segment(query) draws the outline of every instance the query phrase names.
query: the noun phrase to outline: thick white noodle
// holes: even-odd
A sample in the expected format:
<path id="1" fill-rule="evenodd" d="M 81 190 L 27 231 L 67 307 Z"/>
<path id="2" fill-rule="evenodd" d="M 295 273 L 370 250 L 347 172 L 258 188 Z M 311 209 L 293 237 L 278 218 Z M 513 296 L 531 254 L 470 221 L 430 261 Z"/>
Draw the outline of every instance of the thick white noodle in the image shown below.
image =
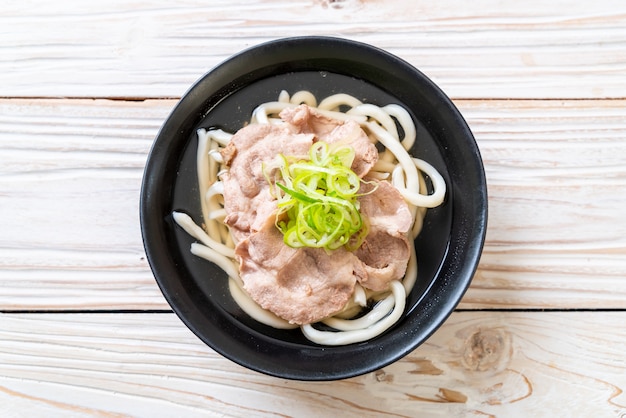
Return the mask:
<path id="1" fill-rule="evenodd" d="M 396 124 L 389 114 L 379 107 L 371 104 L 361 104 L 361 105 L 354 107 L 345 113 L 352 115 L 359 115 L 374 119 L 383 127 L 385 131 L 395 139 L 400 144 L 400 140 Z"/>
<path id="2" fill-rule="evenodd" d="M 417 158 L 413 158 L 414 163 L 418 169 L 429 177 L 432 183 L 433 192 L 430 196 L 432 206 L 426 205 L 419 205 L 423 208 L 430 208 L 438 206 L 442 204 L 446 193 L 446 184 L 441 174 L 432 165 L 425 161 Z"/>
<path id="3" fill-rule="evenodd" d="M 276 102 L 268 102 L 261 105 L 254 109 L 251 120 L 251 123 L 267 124 L 270 123 L 268 115 L 280 113 L 283 109 L 296 107 L 297 106 L 289 102 L 282 102 L 278 101 Z"/>
<path id="4" fill-rule="evenodd" d="M 415 207 L 414 223 L 411 232 L 414 240 L 420 233 L 423 226 L 423 220 L 426 214 L 427 208 L 421 207 Z M 423 176 L 419 174 L 419 192 L 423 194 L 427 192 L 427 188 L 426 183 Z"/>
<path id="5" fill-rule="evenodd" d="M 353 298 L 354 302 L 364 308 L 367 304 L 367 298 L 366 293 L 363 287 L 358 283 L 357 283 L 354 290 L 353 294 Z"/>
<path id="6" fill-rule="evenodd" d="M 293 329 L 298 327 L 298 325 L 292 324 L 269 311 L 259 306 L 255 301 L 251 299 L 247 292 L 244 291 L 236 281 L 231 279 L 229 282 L 229 289 L 232 296 L 235 301 L 244 312 L 257 321 L 269 326 L 280 329 Z"/>
<path id="7" fill-rule="evenodd" d="M 410 248 L 411 252 L 404 279 L 403 279 L 402 283 L 404 287 L 407 294 L 411 291 L 416 282 L 418 271 L 418 266 L 416 252 L 415 247 L 413 244 Z"/>
<path id="8" fill-rule="evenodd" d="M 341 120 L 353 119 L 363 127 L 373 142 L 379 142 L 385 147 L 385 151 L 370 173 L 372 177 L 383 178 L 391 177 L 391 183 L 398 189 L 409 205 L 415 221 L 409 234 L 413 239 L 419 234 L 427 207 L 434 207 L 442 203 L 446 192 L 444 179 L 434 167 L 424 161 L 411 157 L 408 151 L 415 143 L 416 129 L 410 114 L 401 106 L 392 104 L 382 108 L 369 104 L 364 104 L 353 96 L 342 94 L 336 94 L 323 99 L 317 107 L 319 113 L 331 118 Z M 228 144 L 233 135 L 220 130 L 209 130 L 199 129 L 197 162 L 199 188 L 202 194 L 202 212 L 206 230 L 195 224 L 189 216 L 180 212 L 173 212 L 174 221 L 202 244 L 194 243 L 191 247 L 192 253 L 216 264 L 229 276 L 229 288 L 233 298 L 243 311 L 259 322 L 276 328 L 287 329 L 298 327 L 260 307 L 244 290 L 235 259 L 233 237 L 221 220 L 226 216 L 222 201 L 223 185 L 218 179 L 225 169 L 219 151 Z M 371 300 L 378 300 L 373 309 L 361 317 L 349 320 L 349 316 L 367 304 L 368 292 L 357 283 L 350 302 L 343 311 L 321 321 L 337 331 L 322 331 L 309 324 L 301 326 L 302 333 L 311 341 L 325 345 L 341 345 L 364 341 L 375 337 L 396 323 L 404 311 L 407 295 L 413 287 L 417 278 L 418 265 L 414 245 L 412 248 L 404 279 L 390 282 L 390 293 L 369 292 Z M 302 103 L 315 107 L 317 98 L 309 91 L 300 91 L 290 97 L 287 91 L 281 91 L 277 101 L 264 103 L 255 109 L 251 118 L 251 123 L 282 123 L 278 115 L 283 109 L 296 106 Z M 433 194 L 428 194 L 422 172 L 430 178 L 433 186 Z M 397 126 L 401 127 L 403 135 L 401 139 Z"/>
<path id="9" fill-rule="evenodd" d="M 223 195 L 224 191 L 224 187 L 222 182 L 220 181 L 216 181 L 208 188 L 206 193 L 205 194 L 205 201 L 208 201 L 214 197 L 214 196 Z"/>
<path id="10" fill-rule="evenodd" d="M 352 108 L 361 105 L 362 103 L 361 101 L 350 95 L 341 93 L 324 98 L 318 105 L 318 109 L 334 111 L 339 111 L 340 106 L 347 106 Z"/>
<path id="11" fill-rule="evenodd" d="M 214 148 L 209 151 L 209 157 L 214 161 L 220 164 L 223 164 L 224 162 L 221 154 L 220 153 L 218 148 Z"/>
<path id="12" fill-rule="evenodd" d="M 401 316 L 404 310 L 406 301 L 406 295 L 404 287 L 399 281 L 392 281 L 390 284 L 392 295 L 388 297 L 395 300 L 395 305 L 390 313 L 384 318 L 367 328 L 347 331 L 322 331 L 315 328 L 311 325 L 303 325 L 301 329 L 304 335 L 310 340 L 320 344 L 333 346 L 342 345 L 365 341 L 371 339 L 385 331 L 397 322 Z"/>
<path id="13" fill-rule="evenodd" d="M 224 131 L 220 129 L 212 129 L 205 132 L 210 140 L 214 141 L 221 146 L 225 146 L 229 143 L 231 138 L 232 138 L 233 134 Z"/>
<path id="14" fill-rule="evenodd" d="M 305 104 L 311 107 L 317 107 L 317 100 L 315 96 L 311 92 L 307 91 L 298 91 L 291 97 L 290 102 L 296 105 Z"/>
<path id="15" fill-rule="evenodd" d="M 190 216 L 182 212 L 174 211 L 172 214 L 175 221 L 179 226 L 183 228 L 187 233 L 201 242 L 210 249 L 215 251 L 225 257 L 232 258 L 236 256 L 233 248 L 227 246 L 222 243 L 217 241 L 212 238 L 200 227 L 192 220 Z"/>
<path id="16" fill-rule="evenodd" d="M 289 102 L 290 100 L 289 94 L 286 90 L 282 90 L 279 94 L 278 101 L 281 102 Z"/>
<path id="17" fill-rule="evenodd" d="M 215 185 L 219 172 L 218 173 L 221 157 L 219 150 L 220 145 L 228 143 L 232 135 L 222 130 L 206 130 L 201 128 L 197 130 L 198 142 L 198 148 L 196 156 L 197 166 L 197 173 L 199 190 L 211 190 Z M 222 208 L 213 198 L 217 193 L 206 193 L 204 199 L 201 199 L 201 208 L 202 216 L 205 221 L 205 226 L 209 237 L 217 238 L 219 236 L 224 243 L 224 236 L 229 235 L 227 228 L 222 223 L 211 222 L 209 214 Z"/>
<path id="18" fill-rule="evenodd" d="M 239 273 L 238 268 L 231 258 L 229 258 L 216 252 L 209 247 L 194 242 L 191 246 L 191 253 L 197 256 L 212 262 L 220 267 L 227 275 L 238 283 L 243 285 Z"/>
<path id="19" fill-rule="evenodd" d="M 368 313 L 356 319 L 339 319 L 334 317 L 330 317 L 323 320 L 321 322 L 337 330 L 344 331 L 363 329 L 367 328 L 380 320 L 390 313 L 395 304 L 395 299 L 392 294 L 385 298 L 377 303 Z"/>
<path id="20" fill-rule="evenodd" d="M 392 176 L 392 184 L 396 186 L 407 202 L 415 206 L 419 206 L 419 204 L 406 197 L 404 192 L 411 190 L 419 190 L 419 178 L 417 168 L 411 157 L 399 141 L 390 134 L 379 125 L 372 122 L 368 122 L 361 125 L 374 134 L 377 138 L 396 158 L 402 168 L 402 172 L 406 179 L 401 189 L 393 180 L 393 173 Z"/>
<path id="21" fill-rule="evenodd" d="M 210 211 L 209 218 L 211 220 L 224 220 L 224 219 L 227 215 L 226 210 L 222 208 L 223 209 L 218 209 L 211 212 Z"/>
<path id="22" fill-rule="evenodd" d="M 390 104 L 381 108 L 391 116 L 395 118 L 404 131 L 404 137 L 401 142 L 404 148 L 408 151 L 412 147 L 415 142 L 416 138 L 416 128 L 414 123 L 410 115 L 405 108 L 396 104 Z"/>
<path id="23" fill-rule="evenodd" d="M 395 168 L 392 174 L 392 183 L 400 192 L 407 201 L 414 206 L 430 208 L 440 205 L 443 201 L 446 189 L 445 182 L 436 169 L 429 164 L 421 160 L 411 157 L 401 144 L 376 123 L 368 122 L 363 125 L 371 132 L 376 135 L 379 140 L 387 149 L 393 153 L 401 165 Z M 420 188 L 419 181 L 418 168 L 430 177 L 433 184 L 434 192 L 432 195 L 424 195 L 419 193 Z"/>
<path id="24" fill-rule="evenodd" d="M 403 167 L 396 167 L 392 173 L 392 183 L 400 192 L 406 200 L 419 207 L 428 208 L 433 208 L 439 206 L 444 200 L 446 189 L 446 185 L 443 178 L 434 167 L 422 160 L 414 158 L 412 160 L 417 168 L 430 177 L 433 188 L 433 193 L 428 195 L 420 193 L 419 182 L 417 188 L 411 190 L 405 183 Z"/>
<path id="25" fill-rule="evenodd" d="M 388 161 L 378 160 L 373 167 L 372 170 L 380 172 L 392 173 L 394 169 L 398 166 L 397 163 L 392 162 Z"/>
<path id="26" fill-rule="evenodd" d="M 370 172 L 368 172 L 367 176 L 369 179 L 384 180 L 389 180 L 390 174 L 388 173 L 370 170 Z"/>
<path id="27" fill-rule="evenodd" d="M 210 139 L 206 129 L 197 129 L 198 143 L 198 149 L 196 154 L 197 174 L 198 186 L 200 191 L 208 190 L 210 181 L 209 169 L 209 145 Z M 208 213 L 207 199 L 201 199 L 201 210 L 203 219 L 207 219 Z M 215 235 L 216 230 L 208 230 L 209 234 Z M 175 215 L 174 219 L 176 219 Z"/>

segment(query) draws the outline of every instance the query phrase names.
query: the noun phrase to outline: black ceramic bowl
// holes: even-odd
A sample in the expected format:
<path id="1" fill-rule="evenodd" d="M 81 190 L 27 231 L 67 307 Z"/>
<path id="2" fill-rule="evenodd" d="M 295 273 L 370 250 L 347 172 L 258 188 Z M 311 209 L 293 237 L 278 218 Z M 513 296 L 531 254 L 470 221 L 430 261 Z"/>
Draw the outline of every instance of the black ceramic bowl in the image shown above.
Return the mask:
<path id="1" fill-rule="evenodd" d="M 384 51 L 362 43 L 327 37 L 299 37 L 272 41 L 246 50 L 224 62 L 205 75 L 185 94 L 165 122 L 154 143 L 145 169 L 140 203 L 142 235 L 149 262 L 163 294 L 177 315 L 205 343 L 224 356 L 248 368 L 277 377 L 302 380 L 334 380 L 355 376 L 379 369 L 405 356 L 426 340 L 445 320 L 455 308 L 469 285 L 478 263 L 485 235 L 487 216 L 486 182 L 480 154 L 471 132 L 460 113 L 445 94 L 423 74 L 406 62 Z M 366 342 L 335 347 L 321 346 L 306 340 L 299 330 L 278 330 L 262 325 L 248 317 L 231 299 L 225 273 L 213 264 L 190 254 L 189 249 L 193 239 L 173 222 L 172 210 L 181 210 L 191 215 L 196 222 L 202 222 L 196 176 L 196 130 L 201 127 L 219 127 L 232 133 L 242 127 L 258 104 L 276 100 L 282 89 L 292 93 L 304 89 L 312 91 L 319 99 L 334 93 L 350 93 L 363 101 L 381 105 L 397 102 L 410 112 L 417 126 L 418 139 L 411 153 L 431 163 L 443 176 L 447 184 L 447 196 L 443 205 L 428 211 L 423 229 L 416 241 L 419 269 L 417 283 L 408 297 L 405 311 L 398 323 L 382 335 Z"/>

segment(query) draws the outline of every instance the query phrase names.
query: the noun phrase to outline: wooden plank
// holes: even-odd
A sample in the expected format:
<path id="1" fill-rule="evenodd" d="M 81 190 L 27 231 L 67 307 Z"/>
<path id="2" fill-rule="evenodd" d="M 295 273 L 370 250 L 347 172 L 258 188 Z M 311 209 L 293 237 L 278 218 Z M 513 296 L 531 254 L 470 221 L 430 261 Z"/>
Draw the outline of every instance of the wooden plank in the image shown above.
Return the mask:
<path id="1" fill-rule="evenodd" d="M 231 416 L 235 417 L 332 416 L 339 410 L 344 417 L 374 417 L 383 414 L 396 417 L 571 416 L 624 416 L 626 412 L 626 365 L 622 359 L 626 347 L 625 312 L 463 312 L 456 313 L 424 344 L 404 359 L 376 372 L 343 381 L 310 383 L 276 379 L 247 370 L 223 358 L 204 345 L 172 314 L 2 314 L 0 324 L 0 411 L 4 417 L 19 416 L 20 411 L 29 411 L 29 416 Z"/>
<path id="2" fill-rule="evenodd" d="M 141 102 L 102 100 L 0 100 L 0 285 L 0 310 L 56 309 L 167 309 L 145 259 L 139 228 L 138 201 L 142 173 L 148 150 L 160 125 L 174 105 L 174 100 L 148 100 Z M 626 176 L 626 122 L 623 117 L 624 100 L 526 101 L 469 100 L 456 102 L 475 133 L 484 159 L 489 187 L 490 211 L 486 245 L 477 275 L 460 307 L 464 308 L 626 308 Z"/>
<path id="3" fill-rule="evenodd" d="M 598 0 L 593 3 L 533 0 L 522 2 L 473 1 L 471 5 L 459 0 L 443 0 L 436 3 L 395 1 L 315 0 L 296 2 L 276 2 L 267 0 L 198 2 L 132 1 L 109 0 L 48 2 L 27 0 L 0 5 L 0 25 L 3 29 L 0 59 L 0 97 L 179 97 L 204 73 L 228 57 L 250 46 L 279 37 L 307 35 L 332 35 L 365 42 L 389 50 L 418 67 L 454 98 L 626 98 L 626 3 L 614 0 Z"/>
<path id="4" fill-rule="evenodd" d="M 626 124 L 621 101 L 521 101 L 471 102 L 459 101 L 458 104 L 474 132 L 480 147 L 486 170 L 489 198 L 489 222 L 486 243 L 478 272 L 461 306 L 465 308 L 487 308 L 497 306 L 511 308 L 557 308 L 580 307 L 593 308 L 626 308 L 626 213 L 623 209 L 626 197 Z"/>
<path id="5" fill-rule="evenodd" d="M 8 100 L 1 103 L 0 130 L 0 244 L 2 255 L 0 262 L 0 282 L 8 285 L 2 292 L 0 305 L 4 309 L 101 309 L 168 308 L 155 283 L 144 254 L 139 223 L 139 194 L 144 165 L 155 135 L 174 103 L 170 101 L 129 102 L 102 100 Z"/>

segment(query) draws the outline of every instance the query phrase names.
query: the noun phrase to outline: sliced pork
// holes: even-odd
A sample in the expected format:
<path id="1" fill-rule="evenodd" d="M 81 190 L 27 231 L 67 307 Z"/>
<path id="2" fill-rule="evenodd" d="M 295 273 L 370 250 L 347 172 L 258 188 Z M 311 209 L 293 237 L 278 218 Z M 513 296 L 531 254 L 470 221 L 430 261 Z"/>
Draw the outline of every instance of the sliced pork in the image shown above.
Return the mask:
<path id="1" fill-rule="evenodd" d="M 312 248 L 294 249 L 283 244 L 283 236 L 275 227 L 272 219 L 269 219 L 261 230 L 251 235 L 237 246 L 236 253 L 240 260 L 240 272 L 246 292 L 261 306 L 294 324 L 306 324 L 316 322 L 341 310 L 350 298 L 357 280 L 364 274 L 362 263 L 351 253 L 341 249 L 328 254 L 324 249 Z"/>
<path id="2" fill-rule="evenodd" d="M 355 251 L 355 255 L 362 261 L 367 274 L 360 280 L 363 287 L 376 291 L 388 289 L 390 281 L 400 279 L 404 277 L 410 254 L 410 244 L 407 234 L 412 225 L 412 216 L 406 203 L 396 188 L 386 181 L 380 181 L 374 191 L 360 197 L 360 212 L 369 224 L 369 232 L 361 246 Z"/>
<path id="3" fill-rule="evenodd" d="M 225 208 L 227 215 L 225 222 L 230 228 L 237 242 L 260 228 L 263 223 L 276 209 L 274 198 L 270 195 L 270 188 L 263 174 L 262 167 L 262 162 L 270 162 L 280 153 L 287 155 L 307 155 L 314 138 L 313 134 L 301 134 L 294 131 L 293 127 L 287 124 L 279 125 L 253 124 L 239 130 L 232 138 L 229 144 L 222 152 L 225 163 L 230 166 L 229 171 L 221 176 L 224 186 Z"/>
<path id="4" fill-rule="evenodd" d="M 358 176 L 362 177 L 368 173 L 378 159 L 378 152 L 358 123 L 352 120 L 340 121 L 324 115 L 315 109 L 305 105 L 301 105 L 294 108 L 287 108 L 281 111 L 280 115 L 283 120 L 293 125 L 297 132 L 304 133 L 311 133 L 315 135 L 315 141 L 323 141 L 331 144 L 340 142 L 344 144 L 349 145 L 355 150 L 355 158 L 351 168 Z"/>
<path id="5" fill-rule="evenodd" d="M 292 323 L 305 324 L 316 322 L 341 310 L 350 298 L 357 282 L 372 290 L 387 290 L 390 281 L 403 278 L 410 252 L 407 235 L 412 219 L 407 205 L 397 190 L 387 182 L 381 182 L 373 192 L 360 197 L 360 211 L 369 226 L 369 233 L 361 247 L 353 253 L 341 248 L 328 253 L 325 249 L 307 248 L 294 249 L 284 244 L 282 235 L 275 225 L 276 204 L 262 170 L 263 162 L 270 162 L 279 154 L 307 157 L 311 144 L 321 140 L 329 143 L 342 142 L 355 148 L 355 159 L 351 169 L 361 176 L 366 176 L 379 157 L 376 148 L 356 122 L 332 120 L 306 105 L 283 110 L 280 115 L 285 123 L 278 125 L 251 124 L 237 132 L 221 154 L 230 170 L 222 176 L 224 187 L 225 220 L 237 242 L 235 251 L 240 263 L 240 272 L 244 288 L 259 305 Z"/>
<path id="6" fill-rule="evenodd" d="M 373 192 L 363 194 L 359 199 L 361 214 L 365 216 L 368 220 L 372 229 L 379 229 L 387 232 L 391 234 L 406 234 L 412 226 L 413 218 L 407 204 L 398 190 L 387 181 L 379 181 L 373 185 L 362 188 L 362 190 L 370 190 L 375 187 Z"/>

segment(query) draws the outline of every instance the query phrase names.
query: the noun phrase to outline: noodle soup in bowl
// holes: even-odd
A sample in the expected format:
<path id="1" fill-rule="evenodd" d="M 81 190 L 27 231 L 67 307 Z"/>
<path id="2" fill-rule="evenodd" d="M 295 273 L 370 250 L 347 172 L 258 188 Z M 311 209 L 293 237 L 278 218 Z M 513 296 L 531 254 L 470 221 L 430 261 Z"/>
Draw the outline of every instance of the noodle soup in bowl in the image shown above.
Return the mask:
<path id="1" fill-rule="evenodd" d="M 162 292 L 176 314 L 205 343 L 224 356 L 248 368 L 277 377 L 301 380 L 336 380 L 371 372 L 402 358 L 423 343 L 452 313 L 472 280 L 483 246 L 487 217 L 486 183 L 480 155 L 470 129 L 448 97 L 421 72 L 394 55 L 366 44 L 330 37 L 300 37 L 276 40 L 243 51 L 207 73 L 182 98 L 163 125 L 155 141 L 146 166 L 141 197 L 142 234 L 149 262 Z"/>

